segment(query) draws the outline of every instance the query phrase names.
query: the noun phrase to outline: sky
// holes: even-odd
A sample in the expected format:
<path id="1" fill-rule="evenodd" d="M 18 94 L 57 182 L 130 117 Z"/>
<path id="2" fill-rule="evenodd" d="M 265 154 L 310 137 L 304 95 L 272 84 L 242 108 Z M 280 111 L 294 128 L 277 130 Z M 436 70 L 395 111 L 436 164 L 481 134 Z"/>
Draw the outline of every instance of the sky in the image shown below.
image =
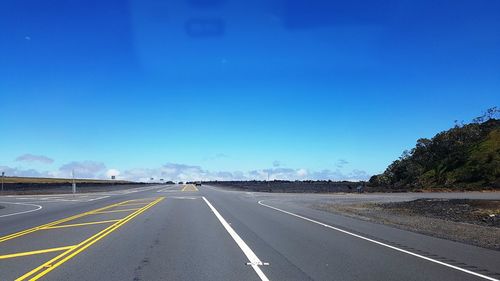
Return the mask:
<path id="1" fill-rule="evenodd" d="M 108 178 L 112 175 L 129 180 L 165 179 L 170 180 L 324 179 L 341 180 L 367 180 L 370 176 L 381 172 L 405 150 L 413 147 L 419 138 L 432 136 L 453 126 L 455 120 L 468 122 L 489 108 L 500 104 L 500 1 L 469 0 L 392 0 L 375 1 L 267 0 L 244 1 L 228 0 L 136 0 L 122 1 L 75 0 L 23 1 L 8 0 L 0 2 L 0 169 L 8 175 L 29 176 L 69 177 L 74 170 L 76 177 Z"/>

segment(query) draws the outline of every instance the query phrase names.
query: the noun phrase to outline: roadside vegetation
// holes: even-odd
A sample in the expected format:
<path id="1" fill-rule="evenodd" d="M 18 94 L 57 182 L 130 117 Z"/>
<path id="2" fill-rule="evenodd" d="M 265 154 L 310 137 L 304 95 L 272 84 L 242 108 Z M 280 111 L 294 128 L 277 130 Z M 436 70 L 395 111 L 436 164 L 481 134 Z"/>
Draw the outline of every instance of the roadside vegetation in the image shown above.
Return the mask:
<path id="1" fill-rule="evenodd" d="M 496 107 L 490 109 L 482 116 L 476 118 L 469 124 L 457 123 L 452 129 L 439 133 L 431 139 L 424 138 L 417 140 L 417 144 L 413 149 L 404 151 L 401 157 L 388 166 L 384 173 L 371 177 L 369 184 L 373 189 L 382 188 L 394 190 L 430 190 L 434 189 L 467 190 L 500 189 L 500 119 L 500 109 Z"/>

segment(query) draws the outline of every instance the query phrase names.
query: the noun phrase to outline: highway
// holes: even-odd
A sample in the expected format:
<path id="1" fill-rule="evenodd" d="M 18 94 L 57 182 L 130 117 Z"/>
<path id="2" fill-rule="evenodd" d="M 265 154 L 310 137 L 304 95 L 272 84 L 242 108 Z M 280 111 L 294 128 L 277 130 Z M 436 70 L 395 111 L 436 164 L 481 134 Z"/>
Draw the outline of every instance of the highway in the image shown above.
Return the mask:
<path id="1" fill-rule="evenodd" d="M 0 280 L 235 280 L 500 280 L 500 252 L 419 234 L 365 221 L 325 212 L 311 208 L 311 203 L 326 200 L 408 200 L 408 196 L 423 195 L 329 195 L 257 193 L 226 190 L 210 186 L 178 185 L 162 185 L 129 190 L 88 194 L 0 196 L 0 244 Z M 471 196 L 483 196 L 471 192 Z"/>

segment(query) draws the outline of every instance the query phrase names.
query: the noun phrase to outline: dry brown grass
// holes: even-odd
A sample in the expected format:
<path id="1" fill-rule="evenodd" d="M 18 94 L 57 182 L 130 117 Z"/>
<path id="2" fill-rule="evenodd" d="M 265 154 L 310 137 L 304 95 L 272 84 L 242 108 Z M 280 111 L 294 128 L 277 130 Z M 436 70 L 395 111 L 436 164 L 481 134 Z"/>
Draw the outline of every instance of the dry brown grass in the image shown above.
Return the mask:
<path id="1" fill-rule="evenodd" d="M 19 183 L 38 184 L 71 183 L 73 179 L 61 178 L 46 178 L 26 177 L 4 177 L 4 183 Z M 86 179 L 75 179 L 76 184 L 77 183 L 132 183 L 128 181 L 118 180 L 108 180 Z"/>

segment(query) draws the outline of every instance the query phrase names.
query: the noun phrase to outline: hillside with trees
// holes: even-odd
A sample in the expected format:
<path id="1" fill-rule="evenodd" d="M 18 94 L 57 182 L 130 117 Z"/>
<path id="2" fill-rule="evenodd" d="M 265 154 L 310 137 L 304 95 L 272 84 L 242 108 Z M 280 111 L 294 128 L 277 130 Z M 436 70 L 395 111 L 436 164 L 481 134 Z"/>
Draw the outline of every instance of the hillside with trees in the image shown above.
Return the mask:
<path id="1" fill-rule="evenodd" d="M 476 118 L 469 124 L 457 124 L 449 130 L 439 133 L 430 139 L 424 138 L 418 140 L 414 148 L 408 151 L 404 151 L 401 157 L 388 166 L 384 173 L 372 177 L 369 182 L 370 186 L 399 190 L 436 189 L 442 188 L 456 190 L 500 189 L 500 122 L 499 118 L 500 109 L 495 107 L 490 109 L 482 116 Z"/>

